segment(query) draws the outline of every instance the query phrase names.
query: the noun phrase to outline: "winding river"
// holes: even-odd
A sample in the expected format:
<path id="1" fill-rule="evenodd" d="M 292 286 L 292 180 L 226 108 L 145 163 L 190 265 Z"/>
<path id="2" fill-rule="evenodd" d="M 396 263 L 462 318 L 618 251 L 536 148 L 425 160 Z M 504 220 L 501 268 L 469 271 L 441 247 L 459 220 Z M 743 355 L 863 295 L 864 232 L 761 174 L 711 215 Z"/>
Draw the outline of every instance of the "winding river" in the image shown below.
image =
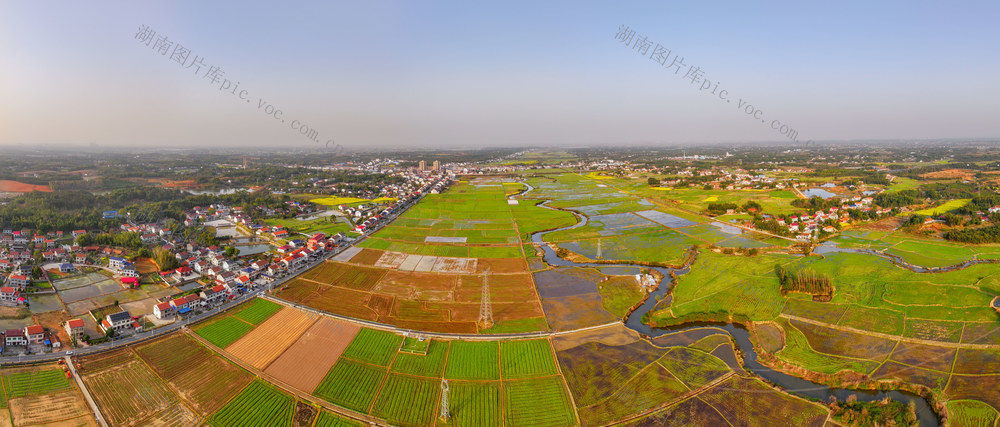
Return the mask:
<path id="1" fill-rule="evenodd" d="M 758 360 L 747 329 L 737 324 L 699 322 L 692 325 L 661 328 L 653 328 L 641 321 L 642 317 L 653 309 L 661 297 L 669 293 L 672 283 L 670 273 L 679 276 L 690 272 L 688 267 L 679 269 L 656 267 L 625 263 L 581 263 L 560 258 L 556 253 L 544 240 L 544 236 L 548 233 L 576 228 L 587 224 L 589 218 L 572 210 L 562 209 L 574 214 L 578 220 L 576 224 L 566 227 L 533 233 L 531 237 L 532 243 L 539 245 L 544 251 L 544 262 L 554 266 L 589 267 L 607 268 L 612 267 L 621 267 L 658 270 L 663 275 L 659 287 L 653 291 L 642 305 L 631 313 L 625 322 L 626 326 L 641 334 L 653 338 L 663 335 L 699 329 L 714 332 L 720 331 L 729 334 L 741 351 L 745 369 L 793 394 L 826 402 L 835 397 L 840 401 L 844 401 L 853 394 L 860 401 L 878 401 L 887 397 L 905 403 L 914 402 L 919 423 L 923 427 L 939 426 L 938 417 L 931 409 L 926 400 L 912 393 L 897 391 L 880 392 L 860 390 L 839 389 L 816 383 L 771 369 L 761 364 Z M 518 195 L 524 196 L 535 188 L 525 183 L 529 189 Z M 548 200 L 538 205 L 550 209 L 556 209 L 546 205 L 552 200 Z M 662 283 L 665 278 L 668 282 Z"/>

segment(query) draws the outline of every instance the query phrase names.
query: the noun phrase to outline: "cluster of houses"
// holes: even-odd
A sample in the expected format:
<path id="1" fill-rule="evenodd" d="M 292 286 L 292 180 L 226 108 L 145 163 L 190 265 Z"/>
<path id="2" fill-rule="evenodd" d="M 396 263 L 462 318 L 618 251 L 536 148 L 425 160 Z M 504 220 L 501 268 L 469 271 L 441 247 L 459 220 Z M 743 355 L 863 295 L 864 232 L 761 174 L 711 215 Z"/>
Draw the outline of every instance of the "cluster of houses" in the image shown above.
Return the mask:
<path id="1" fill-rule="evenodd" d="M 848 210 L 859 210 L 865 212 L 874 212 L 879 216 L 892 213 L 892 209 L 872 207 L 873 197 L 854 197 L 841 200 L 845 203 L 840 207 L 831 207 L 827 210 L 817 210 L 811 215 L 793 215 L 786 218 L 779 217 L 775 219 L 779 225 L 787 227 L 789 232 L 795 235 L 797 240 L 808 241 L 820 230 L 830 233 L 836 232 L 836 228 L 832 226 L 822 226 L 826 222 L 831 220 L 843 223 L 850 221 L 850 217 L 847 213 Z M 748 227 L 753 228 L 753 224 L 749 222 Z"/>
<path id="2" fill-rule="evenodd" d="M 354 221 L 356 225 L 354 231 L 362 234 L 372 230 L 396 212 L 406 208 L 419 199 L 422 193 L 438 194 L 446 190 L 452 181 L 453 175 L 446 175 L 435 181 L 429 182 L 422 187 L 417 191 L 404 195 L 391 204 L 379 206 L 366 204 L 355 208 L 340 207 L 343 212 L 349 216 L 354 217 Z"/>
<path id="3" fill-rule="evenodd" d="M 43 327 L 39 325 L 31 325 L 23 328 L 18 328 L 6 329 L 3 333 L 3 338 L 0 342 L 0 353 L 6 352 L 10 352 L 15 349 L 20 350 L 28 350 L 33 347 L 37 348 L 42 346 L 56 348 L 62 347 L 58 337 L 56 333 L 51 333 Z"/>
<path id="4" fill-rule="evenodd" d="M 195 207 L 185 213 L 185 218 L 184 222 L 185 226 L 192 226 L 199 223 L 221 220 L 231 221 L 234 224 L 239 224 L 248 225 L 252 223 L 251 217 L 244 212 L 243 207 L 229 207 L 223 204 L 213 204 L 207 207 Z"/>

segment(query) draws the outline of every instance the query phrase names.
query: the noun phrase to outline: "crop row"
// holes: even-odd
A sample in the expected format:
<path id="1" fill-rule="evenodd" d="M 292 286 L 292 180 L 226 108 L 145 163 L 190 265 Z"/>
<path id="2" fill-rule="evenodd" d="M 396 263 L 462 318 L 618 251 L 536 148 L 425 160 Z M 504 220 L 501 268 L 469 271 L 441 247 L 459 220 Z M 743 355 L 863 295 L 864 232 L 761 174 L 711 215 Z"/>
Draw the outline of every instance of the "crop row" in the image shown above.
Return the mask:
<path id="1" fill-rule="evenodd" d="M 295 406 L 295 399 L 260 381 L 254 381 L 236 397 L 208 420 L 208 424 L 218 427 L 227 426 L 286 426 L 291 424 Z"/>
<path id="2" fill-rule="evenodd" d="M 54 391 L 70 388 L 72 386 L 63 371 L 58 369 L 29 372 L 22 372 L 5 375 L 2 378 L 5 391 L 8 398 L 14 398 L 48 393 Z"/>

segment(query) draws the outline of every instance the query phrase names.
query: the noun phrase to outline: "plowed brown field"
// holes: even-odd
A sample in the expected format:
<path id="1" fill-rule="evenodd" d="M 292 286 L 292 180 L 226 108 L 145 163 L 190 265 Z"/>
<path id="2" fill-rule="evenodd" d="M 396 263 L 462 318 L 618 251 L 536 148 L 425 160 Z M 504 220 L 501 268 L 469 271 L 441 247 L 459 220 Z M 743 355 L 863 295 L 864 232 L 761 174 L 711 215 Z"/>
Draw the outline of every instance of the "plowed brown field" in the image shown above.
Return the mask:
<path id="1" fill-rule="evenodd" d="M 265 372 L 299 389 L 308 393 L 312 392 L 319 384 L 360 330 L 360 326 L 350 323 L 330 318 L 321 318 L 283 353 L 268 366 Z"/>
<path id="2" fill-rule="evenodd" d="M 62 425 L 95 425 L 92 418 L 91 413 L 82 396 L 75 389 L 67 392 L 37 396 L 32 396 L 10 400 L 9 405 L 14 425 L 37 425 L 50 423 Z"/>
<path id="3" fill-rule="evenodd" d="M 0 180 L 0 192 L 30 192 L 34 191 L 47 192 L 52 192 L 51 188 L 46 185 L 35 185 L 23 183 L 15 181 L 5 180 Z"/>
<path id="4" fill-rule="evenodd" d="M 317 319 L 317 315 L 286 306 L 262 324 L 237 341 L 226 348 L 227 352 L 258 369 L 262 370 L 282 353 L 306 331 Z"/>

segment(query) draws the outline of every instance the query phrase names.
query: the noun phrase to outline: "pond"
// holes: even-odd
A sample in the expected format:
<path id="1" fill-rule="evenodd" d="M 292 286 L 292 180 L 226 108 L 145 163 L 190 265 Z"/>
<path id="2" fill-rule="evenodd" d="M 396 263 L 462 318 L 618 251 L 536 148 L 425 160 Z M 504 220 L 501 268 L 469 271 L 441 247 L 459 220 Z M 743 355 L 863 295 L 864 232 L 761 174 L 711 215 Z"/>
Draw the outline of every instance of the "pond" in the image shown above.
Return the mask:
<path id="1" fill-rule="evenodd" d="M 816 197 L 820 197 L 824 199 L 829 199 L 835 197 L 841 197 L 841 196 L 826 190 L 819 188 L 811 188 L 803 191 L 804 195 L 809 198 Z"/>
<path id="2" fill-rule="evenodd" d="M 642 322 L 642 316 L 651 311 L 670 290 L 670 283 L 662 283 L 640 307 L 632 312 L 625 321 L 626 326 L 641 334 L 654 338 L 663 335 L 690 330 L 709 328 L 728 333 L 733 339 L 743 356 L 743 364 L 747 370 L 760 377 L 785 389 L 787 392 L 826 402 L 833 396 L 842 402 L 852 395 L 860 401 L 878 401 L 886 397 L 905 403 L 913 402 L 916 407 L 916 412 L 920 426 L 937 426 L 940 422 L 924 398 L 910 393 L 897 391 L 877 392 L 834 388 L 776 371 L 761 364 L 757 359 L 756 351 L 749 338 L 749 332 L 740 325 L 720 323 L 705 323 L 701 322 L 663 328 L 653 328 Z M 543 258 L 545 262 L 553 266 L 609 268 L 613 267 L 632 268 L 651 268 L 627 263 L 611 264 L 579 263 L 560 258 L 550 246 L 544 242 L 543 237 L 546 233 L 576 228 L 587 223 L 587 218 L 574 212 L 579 222 L 573 225 L 554 230 L 542 231 L 531 234 L 531 241 L 540 245 L 544 253 Z M 688 273 L 690 268 L 678 269 L 651 267 L 663 274 L 663 278 L 669 278 L 671 272 L 678 276 Z M 538 206 L 549 208 L 546 201 Z"/>
<path id="3" fill-rule="evenodd" d="M 239 249 L 239 256 L 246 256 L 258 254 L 266 252 L 272 250 L 273 246 L 266 244 L 257 244 L 253 245 L 241 245 L 236 248 Z"/>

